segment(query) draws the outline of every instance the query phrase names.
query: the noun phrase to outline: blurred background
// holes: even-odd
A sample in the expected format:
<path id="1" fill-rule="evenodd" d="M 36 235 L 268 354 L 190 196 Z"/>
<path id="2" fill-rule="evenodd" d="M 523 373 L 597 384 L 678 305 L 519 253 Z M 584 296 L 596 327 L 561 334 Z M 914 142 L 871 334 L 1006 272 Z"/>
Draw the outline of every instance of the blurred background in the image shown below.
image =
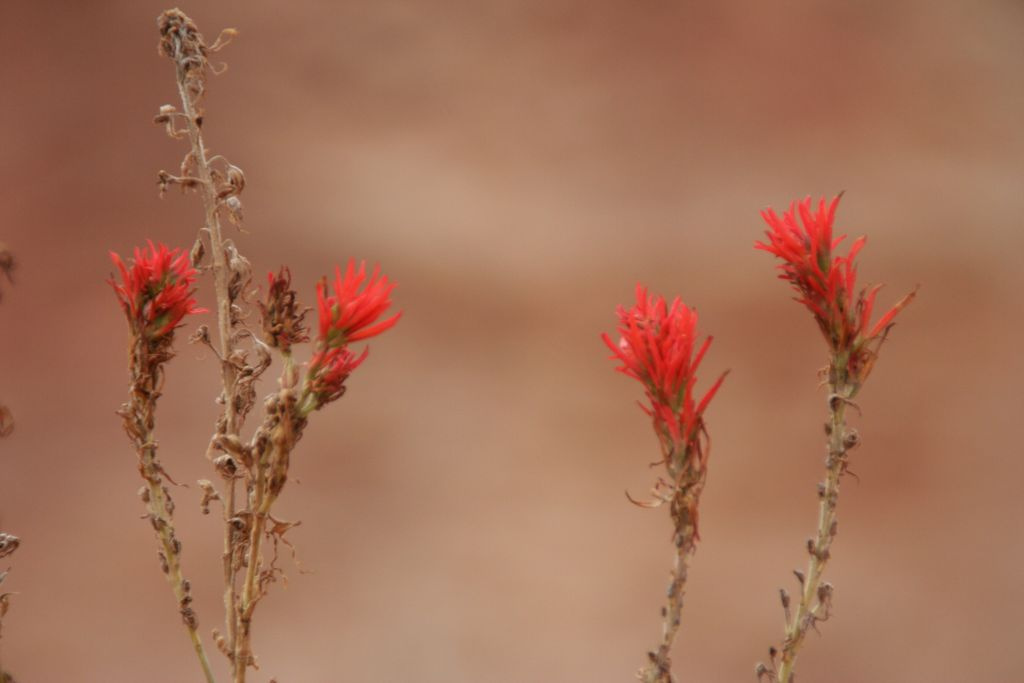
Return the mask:
<path id="1" fill-rule="evenodd" d="M 1024 463 L 1020 446 L 1024 144 L 1024 6 L 1018 0 L 881 2 L 376 1 L 208 2 L 184 7 L 211 41 L 223 26 L 238 27 L 239 38 L 220 56 L 231 68 L 210 82 L 205 129 L 210 146 L 246 170 L 246 233 L 233 236 L 260 274 L 288 263 L 308 304 L 317 278 L 352 256 L 378 262 L 400 285 L 394 297 L 405 314 L 397 328 L 377 340 L 342 401 L 313 417 L 277 511 L 304 524 L 290 533 L 303 564 L 260 605 L 254 639 L 262 669 L 251 680 L 518 683 L 629 681 L 661 633 L 659 616 L 671 555 L 668 512 L 633 508 L 622 493 L 645 494 L 658 450 L 635 383 L 616 374 L 599 339 L 638 281 L 696 307 L 714 343 L 704 363 L 703 386 L 726 367 L 733 371 L 707 414 L 714 446 L 675 662 L 680 681 L 753 681 L 754 666 L 783 635 L 778 591 L 807 560 L 802 546 L 817 522 L 815 487 L 823 473 L 825 394 L 815 386 L 826 350 L 813 321 L 775 277 L 773 258 L 751 247 L 763 232 L 759 209 L 845 190 L 837 227 L 870 240 L 860 259 L 863 282 L 884 282 L 882 305 L 920 284 L 860 398 L 862 444 L 843 487 L 838 538 L 826 578 L 836 585 L 835 615 L 804 647 L 797 672 L 805 681 L 1023 681 Z M 138 501 L 135 458 L 114 412 L 127 397 L 126 326 L 108 285 L 110 249 L 125 253 L 148 238 L 189 247 L 203 218 L 197 195 L 157 197 L 156 171 L 176 168 L 186 148 L 151 123 L 159 105 L 177 102 L 171 63 L 156 55 L 158 2 L 7 3 L 0 59 L 0 237 L 17 255 L 18 268 L 0 306 L 0 398 L 16 414 L 16 432 L 0 443 L 0 527 L 24 539 L 4 588 L 19 592 L 3 625 L 3 661 L 22 682 L 180 682 L 200 679 Z M 203 454 L 216 414 L 217 370 L 211 354 L 185 344 L 184 329 L 158 414 L 162 458 L 179 482 L 212 476 Z M 220 525 L 200 512 L 195 485 L 175 491 L 184 559 L 204 634 L 220 623 Z"/>

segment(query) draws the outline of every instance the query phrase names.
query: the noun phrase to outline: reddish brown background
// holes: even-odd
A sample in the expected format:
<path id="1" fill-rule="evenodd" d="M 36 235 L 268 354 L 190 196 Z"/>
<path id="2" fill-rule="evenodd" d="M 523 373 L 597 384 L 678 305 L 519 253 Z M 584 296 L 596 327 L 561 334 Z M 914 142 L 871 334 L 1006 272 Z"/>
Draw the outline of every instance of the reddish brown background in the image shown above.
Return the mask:
<path id="1" fill-rule="evenodd" d="M 1024 153 L 1024 7 L 1017 1 L 805 2 L 406 2 L 216 2 L 186 7 L 211 39 L 223 25 L 240 28 L 227 73 L 211 82 L 206 128 L 211 144 L 247 171 L 247 230 L 236 239 L 261 272 L 288 262 L 309 301 L 316 277 L 352 255 L 380 262 L 399 282 L 400 327 L 377 341 L 342 402 L 316 417 L 298 455 L 280 513 L 305 523 L 293 533 L 306 569 L 263 603 L 256 634 L 262 681 L 329 683 L 337 681 L 519 683 L 628 681 L 654 641 L 670 555 L 666 514 L 632 508 L 622 491 L 645 492 L 657 444 L 635 402 L 640 388 L 615 374 L 598 339 L 638 280 L 700 308 L 702 328 L 716 336 L 702 380 L 723 368 L 733 372 L 708 414 L 715 445 L 676 662 L 681 681 L 746 681 L 783 628 L 776 592 L 806 560 L 801 545 L 813 528 L 823 451 L 824 395 L 814 388 L 825 350 L 808 315 L 790 302 L 768 256 L 750 248 L 763 229 L 757 211 L 803 195 L 845 192 L 839 227 L 870 236 L 861 276 L 886 283 L 885 302 L 921 283 L 861 399 L 863 445 L 842 494 L 840 534 L 828 578 L 837 585 L 835 617 L 809 640 L 799 669 L 802 682 L 1024 681 L 1021 414 L 1021 271 Z M 158 106 L 174 99 L 171 65 L 156 56 L 155 1 L 10 3 L 3 8 L 0 236 L 20 257 L 17 281 L 0 306 L 0 396 L 17 413 L 17 432 L 0 445 L 0 527 L 25 539 L 7 586 L 19 592 L 4 627 L 3 658 L 23 683 L 199 680 L 137 500 L 134 459 L 113 412 L 126 396 L 124 324 L 108 286 L 108 248 L 125 252 L 148 237 L 188 246 L 202 218 L 197 197 L 156 198 L 155 171 L 176 166 L 184 148 L 149 123 Z M 209 354 L 180 343 L 159 416 L 163 457 L 181 481 L 210 476 L 202 454 L 215 414 L 216 371 Z M 199 514 L 196 488 L 177 492 L 180 528 L 204 632 L 219 622 L 218 525 Z"/>

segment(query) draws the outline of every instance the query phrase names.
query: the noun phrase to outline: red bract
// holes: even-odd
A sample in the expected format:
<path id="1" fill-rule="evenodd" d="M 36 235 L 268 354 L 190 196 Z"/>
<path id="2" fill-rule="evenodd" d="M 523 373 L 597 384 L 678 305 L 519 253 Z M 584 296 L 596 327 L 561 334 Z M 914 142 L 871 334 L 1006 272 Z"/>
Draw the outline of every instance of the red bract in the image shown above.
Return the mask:
<path id="1" fill-rule="evenodd" d="M 621 306 L 617 308 L 619 340 L 616 345 L 607 333 L 601 337 L 614 354 L 611 358 L 622 362 L 617 371 L 642 382 L 650 405 L 642 407 L 652 418 L 659 435 L 682 447 L 700 460 L 697 464 L 702 466 L 705 455 L 697 446 L 703 427 L 703 413 L 723 382 L 725 374 L 721 375 L 697 402 L 695 396 L 696 372 L 711 342 L 710 336 L 697 346 L 697 314 L 676 297 L 669 306 L 662 297 L 648 297 L 646 288 L 637 284 L 635 305 L 627 309 Z"/>
<path id="2" fill-rule="evenodd" d="M 319 407 L 340 397 L 344 392 L 344 383 L 350 375 L 368 356 L 369 350 L 365 348 L 361 355 L 357 357 L 346 347 L 341 348 L 323 349 L 316 352 L 310 362 L 309 371 L 309 393 L 314 397 L 315 407 Z"/>
<path id="3" fill-rule="evenodd" d="M 306 399 L 302 409 L 308 413 L 340 397 L 344 392 L 344 383 L 348 377 L 368 356 L 368 349 L 358 356 L 348 349 L 350 343 L 378 335 L 394 326 L 401 316 L 400 312 L 383 321 L 377 321 L 391 305 L 390 294 L 396 285 L 379 274 L 379 268 L 375 268 L 367 282 L 365 262 L 361 262 L 357 271 L 354 261 L 350 260 L 343 278 L 340 268 L 336 269 L 334 296 L 328 296 L 326 278 L 319 283 L 317 290 L 318 298 L 319 330 L 314 355 L 309 364 L 305 388 Z"/>
<path id="4" fill-rule="evenodd" d="M 375 267 L 367 283 L 364 260 L 356 271 L 354 260 L 350 260 L 343 278 L 340 268 L 336 268 L 336 276 L 333 296 L 328 296 L 326 278 L 318 284 L 319 335 L 322 342 L 329 346 L 335 347 L 377 335 L 394 326 L 400 317 L 399 313 L 384 321 L 374 324 L 391 305 L 390 294 L 396 285 L 389 282 L 387 276 L 379 276 L 379 267 Z M 365 289 L 358 291 L 365 281 Z"/>
<path id="5" fill-rule="evenodd" d="M 897 313 L 909 303 L 915 293 L 908 294 L 871 326 L 870 320 L 876 296 L 881 285 L 856 290 L 856 269 L 855 258 L 866 242 L 863 236 L 854 241 L 845 256 L 833 256 L 833 252 L 847 236 L 833 237 L 833 223 L 840 196 L 827 203 L 822 197 L 815 212 L 810 197 L 792 204 L 781 218 L 771 208 L 760 213 L 770 228 L 766 232 L 768 243 L 756 242 L 754 247 L 773 254 L 784 261 L 778 267 L 782 272 L 780 278 L 788 281 L 801 295 L 795 299 L 810 310 L 835 356 L 843 360 L 848 377 L 856 383 L 864 380 L 870 370 L 877 349 Z"/>
<path id="6" fill-rule="evenodd" d="M 114 252 L 110 252 L 111 259 L 121 273 L 121 283 L 109 280 L 125 312 L 133 332 L 149 339 L 154 339 L 169 334 L 187 314 L 207 312 L 197 307 L 192 287 L 197 274 L 189 262 L 187 255 L 179 249 L 169 249 L 164 243 L 157 246 L 148 240 L 148 250 L 135 248 L 130 267 L 126 266 L 120 256 Z"/>

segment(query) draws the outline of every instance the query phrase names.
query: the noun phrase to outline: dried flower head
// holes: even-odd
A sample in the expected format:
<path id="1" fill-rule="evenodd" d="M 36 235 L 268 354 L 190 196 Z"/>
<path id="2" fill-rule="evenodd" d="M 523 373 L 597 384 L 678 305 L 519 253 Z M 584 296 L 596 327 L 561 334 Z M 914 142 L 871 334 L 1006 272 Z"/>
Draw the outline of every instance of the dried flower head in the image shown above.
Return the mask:
<path id="1" fill-rule="evenodd" d="M 893 318 L 914 298 L 914 291 L 900 300 L 873 325 L 870 321 L 876 297 L 881 285 L 857 290 L 855 258 L 866 242 L 863 236 L 854 241 L 845 256 L 834 256 L 833 251 L 845 240 L 846 234 L 833 238 L 833 224 L 840 195 L 827 204 L 823 197 L 814 211 L 810 197 L 792 204 L 781 218 L 770 208 L 760 213 L 770 228 L 766 232 L 768 243 L 756 242 L 754 247 L 768 252 L 784 261 L 777 267 L 782 271 L 779 277 L 789 282 L 800 295 L 796 299 L 811 311 L 833 354 L 834 364 L 832 370 L 851 383 L 853 392 L 866 379 L 877 355 L 877 351 L 892 324 Z"/>
<path id="2" fill-rule="evenodd" d="M 111 259 L 120 272 L 121 280 L 119 285 L 112 277 L 108 282 L 114 289 L 128 320 L 132 333 L 148 340 L 154 340 L 169 334 L 177 327 L 186 314 L 207 312 L 196 306 L 193 285 L 197 273 L 190 265 L 187 254 L 178 249 L 171 250 L 165 245 L 156 246 L 149 240 L 147 249 L 136 248 L 130 266 L 126 266 L 120 256 L 114 252 L 110 252 Z"/>
<path id="3" fill-rule="evenodd" d="M 367 357 L 368 349 L 358 356 L 349 349 L 349 344 L 378 335 L 394 326 L 401 316 L 400 312 L 378 323 L 391 304 L 390 294 L 396 285 L 385 276 L 380 276 L 379 267 L 375 267 L 368 280 L 364 261 L 356 268 L 354 260 L 350 260 L 344 275 L 337 267 L 333 295 L 329 294 L 325 277 L 317 286 L 319 320 L 314 355 L 309 364 L 305 388 L 306 400 L 303 404 L 303 412 L 317 409 L 338 398 L 344 393 L 344 383 L 348 377 Z"/>
<path id="4" fill-rule="evenodd" d="M 309 341 L 308 332 L 303 321 L 307 311 L 297 302 L 297 294 L 291 287 L 291 275 L 288 267 L 282 266 L 276 276 L 273 272 L 268 274 L 268 292 L 265 302 L 259 303 L 263 326 L 263 338 L 268 345 L 280 348 L 287 353 L 292 345 Z"/>
<path id="5" fill-rule="evenodd" d="M 636 303 L 628 309 L 622 306 L 617 307 L 619 340 L 616 344 L 607 333 L 601 337 L 614 354 L 610 357 L 622 363 L 616 370 L 643 383 L 649 406 L 640 405 L 652 419 L 664 447 L 699 471 L 705 465 L 707 453 L 699 443 L 704 428 L 703 413 L 723 382 L 724 372 L 698 401 L 695 396 L 696 372 L 711 342 L 710 336 L 697 347 L 697 314 L 676 297 L 669 306 L 661 296 L 648 297 L 646 288 L 638 284 L 636 290 Z"/>

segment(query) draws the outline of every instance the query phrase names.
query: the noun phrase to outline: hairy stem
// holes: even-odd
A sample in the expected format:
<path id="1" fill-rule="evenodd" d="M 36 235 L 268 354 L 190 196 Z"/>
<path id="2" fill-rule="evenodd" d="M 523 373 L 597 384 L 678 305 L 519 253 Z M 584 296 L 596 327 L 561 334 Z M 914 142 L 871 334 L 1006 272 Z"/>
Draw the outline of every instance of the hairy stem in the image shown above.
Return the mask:
<path id="1" fill-rule="evenodd" d="M 693 550 L 692 540 L 677 546 L 674 563 L 667 592 L 666 603 L 662 609 L 663 621 L 663 633 L 661 642 L 657 651 L 649 653 L 649 663 L 640 671 L 639 678 L 644 683 L 668 683 L 672 682 L 670 651 L 680 624 L 683 604 L 683 597 L 688 570 L 688 556 Z"/>
<path id="2" fill-rule="evenodd" d="M 831 593 L 830 587 L 822 585 L 822 575 L 831 555 L 830 550 L 836 531 L 838 498 L 840 481 L 846 466 L 846 429 L 845 410 L 848 400 L 847 389 L 841 382 L 831 381 L 829 402 L 830 418 L 827 424 L 829 437 L 826 479 L 819 489 L 820 504 L 818 525 L 816 535 L 808 544 L 809 562 L 806 575 L 803 579 L 799 603 L 787 624 L 777 677 L 779 683 L 788 683 L 792 682 L 797 656 L 807 633 L 817 620 L 827 618 Z"/>
<path id="3" fill-rule="evenodd" d="M 695 513 L 703 481 L 699 473 L 694 473 L 694 480 L 680 481 L 672 506 L 672 515 L 676 528 L 674 539 L 674 561 L 666 594 L 666 602 L 662 609 L 662 638 L 657 650 L 648 653 L 648 661 L 638 673 L 638 678 L 645 683 L 673 683 L 670 653 L 681 622 L 684 595 L 688 572 L 689 557 L 695 550 L 697 535 Z"/>

